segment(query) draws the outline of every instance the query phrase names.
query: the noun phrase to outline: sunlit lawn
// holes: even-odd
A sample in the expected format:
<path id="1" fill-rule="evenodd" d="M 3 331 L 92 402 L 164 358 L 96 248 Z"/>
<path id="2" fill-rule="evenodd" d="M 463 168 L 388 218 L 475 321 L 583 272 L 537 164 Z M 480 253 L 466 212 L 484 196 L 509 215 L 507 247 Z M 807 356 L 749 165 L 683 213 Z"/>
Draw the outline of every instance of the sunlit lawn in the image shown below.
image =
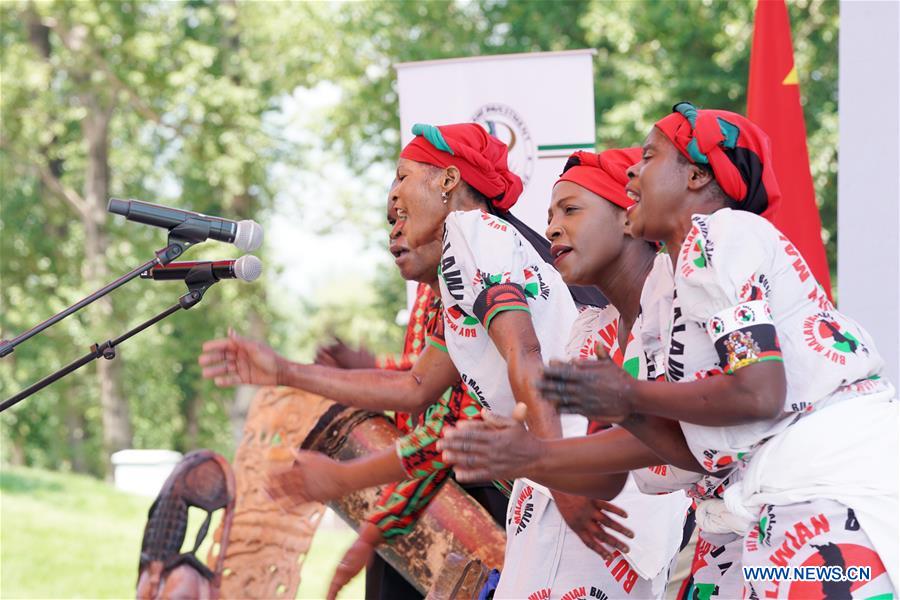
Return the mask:
<path id="1" fill-rule="evenodd" d="M 151 499 L 119 492 L 109 484 L 84 476 L 2 465 L 0 469 L 0 598 L 134 598 L 141 539 Z M 302 581 L 297 598 L 323 598 L 333 570 L 354 537 L 351 529 L 342 528 L 319 530 L 304 565 Z M 364 577 L 358 576 L 345 590 L 341 598 L 362 598 L 364 594 Z M 202 514 L 192 514 L 185 543 L 192 547 Z M 200 557 L 205 559 L 207 544 L 200 551 Z"/>

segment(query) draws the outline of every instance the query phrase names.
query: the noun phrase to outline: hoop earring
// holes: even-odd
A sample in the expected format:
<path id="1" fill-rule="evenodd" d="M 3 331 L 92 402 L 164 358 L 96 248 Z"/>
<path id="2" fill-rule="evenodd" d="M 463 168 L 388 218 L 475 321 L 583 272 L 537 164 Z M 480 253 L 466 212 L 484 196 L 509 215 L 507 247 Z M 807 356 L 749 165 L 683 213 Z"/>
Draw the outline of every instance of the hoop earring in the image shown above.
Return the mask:
<path id="1" fill-rule="evenodd" d="M 442 203 L 446 205 L 448 203 L 449 197 L 448 193 L 445 191 L 441 193 L 441 195 Z"/>

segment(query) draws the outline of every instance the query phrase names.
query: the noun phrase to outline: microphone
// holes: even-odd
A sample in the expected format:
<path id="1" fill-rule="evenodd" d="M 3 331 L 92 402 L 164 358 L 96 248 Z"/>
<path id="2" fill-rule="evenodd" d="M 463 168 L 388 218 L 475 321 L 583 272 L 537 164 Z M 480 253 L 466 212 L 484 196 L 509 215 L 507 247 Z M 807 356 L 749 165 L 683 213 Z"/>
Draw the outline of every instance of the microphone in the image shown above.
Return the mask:
<path id="1" fill-rule="evenodd" d="M 159 227 L 172 229 L 186 223 L 199 229 L 190 233 L 196 238 L 192 241 L 203 241 L 209 238 L 228 243 L 232 243 L 241 250 L 251 252 L 259 248 L 263 240 L 263 230 L 259 224 L 251 220 L 234 221 L 135 200 L 126 200 L 111 198 L 108 204 L 108 212 L 124 216 L 128 220 Z"/>
<path id="2" fill-rule="evenodd" d="M 262 271 L 262 263 L 256 256 L 246 255 L 234 260 L 174 262 L 164 266 L 158 265 L 142 273 L 140 277 L 144 279 L 151 279 L 159 281 L 172 280 L 183 280 L 193 268 L 209 266 L 213 277 L 216 281 L 224 279 L 238 279 L 249 282 L 257 279 Z"/>

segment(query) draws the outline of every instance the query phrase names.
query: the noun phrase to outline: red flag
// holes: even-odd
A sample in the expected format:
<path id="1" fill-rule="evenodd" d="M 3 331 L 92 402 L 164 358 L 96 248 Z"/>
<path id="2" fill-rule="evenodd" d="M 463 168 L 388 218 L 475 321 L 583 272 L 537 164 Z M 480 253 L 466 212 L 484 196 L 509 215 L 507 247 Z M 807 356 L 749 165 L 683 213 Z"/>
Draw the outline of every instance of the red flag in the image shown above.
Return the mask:
<path id="1" fill-rule="evenodd" d="M 800 102 L 799 82 L 794 62 L 789 16 L 784 0 L 759 0 L 756 8 L 748 90 L 747 116 L 761 127 L 770 137 L 772 143 L 774 170 L 782 195 L 782 202 L 773 219 L 774 223 L 797 247 L 809 265 L 815 277 L 831 299 L 830 275 L 824 246 L 821 237 L 821 225 L 809 163 L 804 115 Z"/>

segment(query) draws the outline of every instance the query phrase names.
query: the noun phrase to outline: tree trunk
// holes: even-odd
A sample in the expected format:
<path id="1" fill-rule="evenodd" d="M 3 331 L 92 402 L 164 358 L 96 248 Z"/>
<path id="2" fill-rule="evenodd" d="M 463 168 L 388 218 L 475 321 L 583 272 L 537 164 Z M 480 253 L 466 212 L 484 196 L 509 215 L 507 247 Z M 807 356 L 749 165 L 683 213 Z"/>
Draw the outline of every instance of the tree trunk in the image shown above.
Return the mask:
<path id="1" fill-rule="evenodd" d="M 111 108 L 104 107 L 95 95 L 88 93 L 81 97 L 88 112 L 83 122 L 83 132 L 88 148 L 84 195 L 88 209 L 82 220 L 85 231 L 85 253 L 84 276 L 91 289 L 95 289 L 107 283 L 109 275 L 105 259 L 105 252 L 108 242 L 106 231 L 106 209 L 110 177 L 108 159 L 108 130 L 112 112 Z M 104 445 L 107 454 L 132 446 L 133 436 L 128 399 L 123 396 L 121 380 L 123 358 L 119 356 L 112 360 L 99 359 L 98 366 Z M 96 334 L 112 336 L 118 332 L 107 330 L 114 324 L 112 298 L 106 295 L 93 305 L 93 330 Z"/>
<path id="2" fill-rule="evenodd" d="M 94 290 L 109 282 L 105 256 L 108 239 L 106 232 L 106 210 L 110 179 L 108 154 L 109 142 L 109 126 L 115 104 L 115 93 L 105 97 L 102 91 L 107 88 L 100 82 L 93 83 L 89 61 L 85 61 L 80 68 L 68 72 L 84 91 L 78 96 L 87 113 L 82 122 L 82 133 L 87 146 L 87 164 L 85 176 L 83 201 L 66 198 L 80 216 L 85 234 L 85 250 L 83 276 L 86 288 Z M 109 453 L 132 446 L 133 438 L 128 400 L 123 397 L 121 387 L 122 357 L 111 360 L 99 359 L 97 372 L 100 391 L 104 448 L 106 452 L 105 462 L 109 467 Z M 26 11 L 30 42 L 39 54 L 49 62 L 53 51 L 48 25 L 42 21 L 34 6 L 29 4 Z M 111 336 L 117 333 L 108 329 L 114 323 L 112 299 L 107 296 L 96 301 L 91 307 L 91 334 Z M 56 31 L 69 50 L 77 53 L 84 42 L 76 36 L 71 37 L 64 27 Z M 50 179 L 59 180 L 63 174 L 63 162 L 59 159 L 52 159 L 47 155 Z M 66 420 L 84 422 L 84 416 L 68 415 Z M 81 462 L 76 449 L 74 458 L 75 462 Z"/>
<path id="3" fill-rule="evenodd" d="M 241 442 L 245 421 L 253 398 L 258 388 L 254 386 L 237 386 L 232 402 L 228 409 L 234 442 L 236 449 Z M 231 10 L 229 17 L 225 19 L 224 34 L 221 39 L 222 43 L 221 50 L 223 54 L 237 54 L 241 47 L 239 15 L 240 11 L 236 0 L 223 0 L 223 4 L 229 6 Z M 246 335 L 252 339 L 266 342 L 267 325 L 258 311 L 251 307 L 247 316 L 247 320 L 243 327 L 237 327 Z M 246 190 L 250 183 L 245 181 L 245 191 L 232 197 L 230 203 L 231 209 L 236 217 L 245 219 L 254 218 L 253 198 Z M 240 85 L 242 81 L 239 69 L 229 69 L 228 75 L 234 85 Z M 265 294 L 261 285 L 254 291 L 260 303 L 265 303 Z"/>

